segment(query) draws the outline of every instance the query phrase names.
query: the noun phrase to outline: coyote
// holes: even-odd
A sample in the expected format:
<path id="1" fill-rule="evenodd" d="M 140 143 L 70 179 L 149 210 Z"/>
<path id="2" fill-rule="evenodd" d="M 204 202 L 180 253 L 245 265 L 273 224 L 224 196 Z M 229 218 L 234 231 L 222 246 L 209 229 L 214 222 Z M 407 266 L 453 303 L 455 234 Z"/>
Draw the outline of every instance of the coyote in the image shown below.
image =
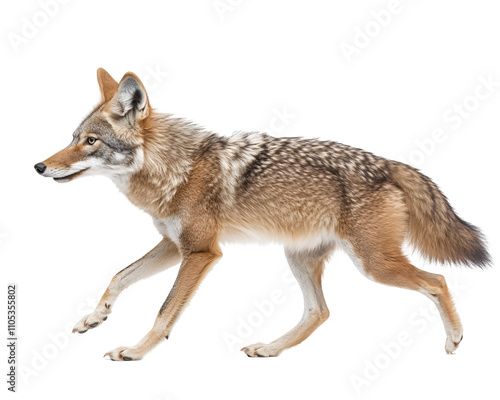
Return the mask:
<path id="1" fill-rule="evenodd" d="M 58 182 L 68 182 L 82 176 L 107 175 L 133 204 L 150 214 L 163 239 L 150 252 L 114 276 L 94 312 L 79 321 L 72 332 L 84 333 L 106 321 L 119 294 L 131 284 L 180 263 L 180 268 L 173 287 L 160 309 L 152 329 L 134 347 L 118 347 L 104 355 L 115 361 L 139 360 L 164 338 L 168 338 L 176 321 L 209 270 L 222 257 L 219 243 L 237 240 L 262 240 L 283 243 L 288 263 L 303 292 L 304 312 L 300 322 L 284 335 L 268 344 L 258 343 L 241 349 L 250 357 L 272 357 L 303 341 L 328 318 L 329 312 L 323 295 L 321 282 L 324 265 L 336 248 L 343 249 L 364 276 L 379 283 L 419 291 L 433 301 L 441 314 L 446 333 L 445 351 L 452 354 L 462 340 L 462 326 L 443 276 L 421 270 L 412 265 L 401 250 L 405 238 L 431 261 L 484 267 L 491 262 L 483 237 L 478 229 L 457 216 L 445 197 L 432 180 L 406 164 L 381 158 L 365 151 L 331 141 L 287 137 L 275 138 L 263 133 L 237 133 L 229 137 L 222 137 L 167 114 L 161 114 L 152 109 L 144 86 L 136 75 L 129 72 L 118 83 L 102 68 L 96 71 L 102 99 L 75 131 L 69 146 L 35 166 L 37 172 Z"/>

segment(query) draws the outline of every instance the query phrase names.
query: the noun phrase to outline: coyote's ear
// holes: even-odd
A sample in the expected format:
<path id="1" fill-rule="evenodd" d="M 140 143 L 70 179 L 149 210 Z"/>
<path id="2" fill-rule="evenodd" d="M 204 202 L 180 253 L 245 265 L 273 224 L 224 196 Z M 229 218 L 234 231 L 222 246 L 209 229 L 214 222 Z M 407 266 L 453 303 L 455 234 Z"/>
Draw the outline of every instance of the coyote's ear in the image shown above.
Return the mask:
<path id="1" fill-rule="evenodd" d="M 123 77 L 119 84 L 118 88 L 111 102 L 111 107 L 110 111 L 114 119 L 118 119 L 125 118 L 130 125 L 135 125 L 136 122 L 145 118 L 149 115 L 150 108 L 147 93 L 142 83 L 136 75 L 128 71 Z"/>
<path id="2" fill-rule="evenodd" d="M 118 84 L 111 76 L 107 71 L 100 67 L 97 71 L 97 78 L 100 89 L 103 103 L 112 99 L 116 92 L 118 88 Z"/>

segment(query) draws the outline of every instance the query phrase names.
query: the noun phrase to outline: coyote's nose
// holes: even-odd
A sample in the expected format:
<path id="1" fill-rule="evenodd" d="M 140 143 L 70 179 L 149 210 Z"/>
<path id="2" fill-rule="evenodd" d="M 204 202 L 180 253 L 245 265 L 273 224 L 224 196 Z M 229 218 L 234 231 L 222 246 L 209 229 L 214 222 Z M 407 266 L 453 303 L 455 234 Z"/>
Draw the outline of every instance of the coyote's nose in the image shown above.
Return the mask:
<path id="1" fill-rule="evenodd" d="M 38 163 L 34 166 L 35 169 L 39 174 L 43 174 L 46 169 L 46 165 L 42 163 Z"/>

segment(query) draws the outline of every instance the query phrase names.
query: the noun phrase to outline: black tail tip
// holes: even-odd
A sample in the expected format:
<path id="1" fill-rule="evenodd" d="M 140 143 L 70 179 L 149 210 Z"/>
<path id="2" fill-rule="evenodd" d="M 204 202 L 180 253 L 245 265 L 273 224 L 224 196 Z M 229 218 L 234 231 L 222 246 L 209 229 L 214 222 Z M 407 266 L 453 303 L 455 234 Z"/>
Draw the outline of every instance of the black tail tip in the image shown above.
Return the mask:
<path id="1" fill-rule="evenodd" d="M 486 240 L 484 236 L 480 230 L 475 226 L 465 221 L 458 217 L 459 222 L 467 229 L 472 236 L 473 247 L 472 250 L 467 253 L 467 259 L 466 264 L 470 266 L 475 266 L 484 269 L 488 267 L 492 266 L 492 259 L 487 249 L 487 245 Z"/>
<path id="2" fill-rule="evenodd" d="M 492 265 L 492 260 L 490 255 L 485 246 L 481 244 L 481 245 L 476 248 L 473 252 L 469 254 L 469 263 L 482 269 L 493 266 Z"/>

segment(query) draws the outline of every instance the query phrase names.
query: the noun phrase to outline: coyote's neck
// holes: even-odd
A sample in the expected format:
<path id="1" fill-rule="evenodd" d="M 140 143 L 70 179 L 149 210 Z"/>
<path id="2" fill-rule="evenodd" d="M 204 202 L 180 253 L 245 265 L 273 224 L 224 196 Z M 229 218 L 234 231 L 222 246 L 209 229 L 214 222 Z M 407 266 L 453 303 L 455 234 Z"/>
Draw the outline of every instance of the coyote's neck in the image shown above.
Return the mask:
<path id="1" fill-rule="evenodd" d="M 144 128 L 143 162 L 141 169 L 130 177 L 125 193 L 132 203 L 143 209 L 155 218 L 167 218 L 171 213 L 171 203 L 178 189 L 188 178 L 202 142 L 209 134 L 187 122 L 164 114 L 154 114 L 148 118 Z"/>

